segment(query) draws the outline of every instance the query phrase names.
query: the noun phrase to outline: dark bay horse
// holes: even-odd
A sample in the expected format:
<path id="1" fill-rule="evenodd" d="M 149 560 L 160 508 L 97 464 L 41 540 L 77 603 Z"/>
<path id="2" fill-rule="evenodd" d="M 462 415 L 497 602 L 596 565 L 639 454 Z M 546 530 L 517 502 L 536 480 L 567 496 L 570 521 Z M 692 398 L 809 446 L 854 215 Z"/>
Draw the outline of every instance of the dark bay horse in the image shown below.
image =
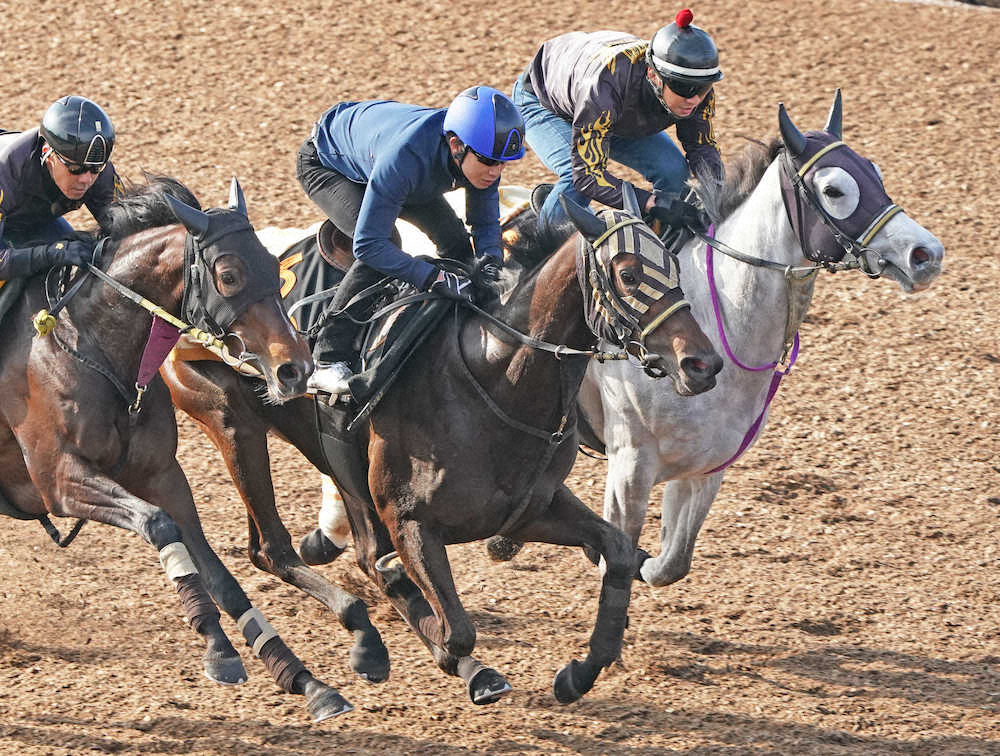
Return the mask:
<path id="1" fill-rule="evenodd" d="M 265 437 L 273 429 L 297 447 L 317 468 L 336 479 L 349 511 L 358 563 L 422 639 L 444 672 L 462 677 L 475 704 L 493 703 L 511 689 L 504 677 L 471 657 L 477 634 L 457 595 L 445 547 L 503 533 L 520 540 L 589 547 L 607 563 L 589 657 L 566 665 L 555 678 L 554 691 L 559 702 L 574 702 L 591 688 L 600 670 L 619 657 L 632 584 L 640 559 L 629 538 L 588 509 L 563 483 L 577 455 L 576 396 L 598 335 L 631 351 L 654 377 L 670 376 L 678 393 L 695 394 L 712 388 L 721 360 L 686 308 L 675 259 L 634 214 L 608 210 L 598 217 L 572 204 L 567 210 L 581 231 L 523 279 L 491 314 L 529 337 L 521 341 L 486 317 L 455 311 L 411 358 L 389 391 L 356 432 L 343 435 L 343 455 L 329 460 L 320 442 L 316 405 L 301 399 L 274 408 L 259 401 L 253 382 L 208 361 L 170 361 L 163 370 L 176 405 L 198 420 L 221 450 L 250 513 L 253 562 L 325 602 L 327 589 L 288 547 L 289 537 L 275 511 Z M 347 472 L 352 462 L 368 475 L 360 488 Z M 560 345 L 555 356 L 536 347 Z M 404 568 L 388 563 L 397 554 Z"/>
<path id="2" fill-rule="evenodd" d="M 146 383 L 137 380 L 150 344 L 155 351 L 151 316 L 122 296 L 163 308 L 157 322 L 176 319 L 242 347 L 241 359 L 251 361 L 266 380 L 257 386 L 263 398 L 277 403 L 302 394 L 312 365 L 308 348 L 291 326 L 277 296 L 279 282 L 277 262 L 260 244 L 247 218 L 242 192 L 234 178 L 229 209 L 202 212 L 192 194 L 176 180 L 160 177 L 128 192 L 114 204 L 111 239 L 98 245 L 94 263 L 78 275 L 74 295 L 64 301 L 50 334 L 35 339 L 31 326 L 33 313 L 51 307 L 50 274 L 33 277 L 5 318 L 0 347 L 0 413 L 4 422 L 0 435 L 0 512 L 26 519 L 56 516 L 107 523 L 136 533 L 157 550 L 161 564 L 178 593 L 190 626 L 205 639 L 204 672 L 211 679 L 228 685 L 243 682 L 247 676 L 240 657 L 221 628 L 216 603 L 236 621 L 247 642 L 284 690 L 305 696 L 310 713 L 318 721 L 352 709 L 336 691 L 314 677 L 292 653 L 213 552 L 203 534 L 190 487 L 177 460 L 177 426 L 168 391 L 155 374 L 157 360 Z M 55 637 L 72 629 L 52 628 Z"/>

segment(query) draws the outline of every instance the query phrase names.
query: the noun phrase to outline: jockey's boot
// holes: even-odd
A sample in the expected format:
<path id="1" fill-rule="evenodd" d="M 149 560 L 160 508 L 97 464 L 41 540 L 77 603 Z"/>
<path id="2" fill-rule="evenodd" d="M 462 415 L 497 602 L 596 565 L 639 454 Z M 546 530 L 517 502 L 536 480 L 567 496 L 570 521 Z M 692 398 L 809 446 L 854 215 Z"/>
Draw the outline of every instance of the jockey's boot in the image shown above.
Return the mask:
<path id="1" fill-rule="evenodd" d="M 331 363 L 317 362 L 315 370 L 307 381 L 307 389 L 316 392 L 324 392 L 337 396 L 349 393 L 348 380 L 355 374 L 346 361 L 339 361 Z"/>
<path id="2" fill-rule="evenodd" d="M 347 383 L 354 373 L 351 365 L 357 358 L 355 343 L 361 331 L 360 322 L 370 317 L 375 301 L 375 297 L 368 297 L 356 302 L 352 301 L 356 295 L 380 280 L 382 275 L 368 266 L 356 261 L 340 283 L 327 311 L 336 314 L 328 320 L 318 335 L 313 351 L 316 368 L 306 384 L 310 390 L 330 393 L 333 398 L 350 393 Z"/>

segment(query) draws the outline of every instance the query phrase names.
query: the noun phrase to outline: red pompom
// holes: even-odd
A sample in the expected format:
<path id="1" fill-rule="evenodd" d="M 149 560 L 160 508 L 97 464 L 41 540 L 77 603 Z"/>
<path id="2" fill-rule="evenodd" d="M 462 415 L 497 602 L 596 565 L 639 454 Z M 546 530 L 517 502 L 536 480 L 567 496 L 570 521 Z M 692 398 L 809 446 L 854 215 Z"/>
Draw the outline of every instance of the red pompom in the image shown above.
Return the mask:
<path id="1" fill-rule="evenodd" d="M 676 25 L 680 28 L 687 28 L 691 23 L 693 19 L 693 12 L 689 9 L 686 8 L 681 10 L 676 14 L 675 21 Z"/>

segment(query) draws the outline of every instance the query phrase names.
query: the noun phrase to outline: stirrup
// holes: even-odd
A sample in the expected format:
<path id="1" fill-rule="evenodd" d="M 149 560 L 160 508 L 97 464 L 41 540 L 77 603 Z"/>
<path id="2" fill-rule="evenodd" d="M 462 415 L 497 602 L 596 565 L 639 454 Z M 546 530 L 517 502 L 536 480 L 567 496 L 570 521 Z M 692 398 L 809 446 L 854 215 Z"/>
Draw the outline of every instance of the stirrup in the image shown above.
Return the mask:
<path id="1" fill-rule="evenodd" d="M 307 390 L 318 392 L 328 393 L 332 396 L 350 394 L 348 382 L 354 374 L 347 362 L 339 361 L 332 363 L 318 362 L 314 371 L 307 381 Z"/>

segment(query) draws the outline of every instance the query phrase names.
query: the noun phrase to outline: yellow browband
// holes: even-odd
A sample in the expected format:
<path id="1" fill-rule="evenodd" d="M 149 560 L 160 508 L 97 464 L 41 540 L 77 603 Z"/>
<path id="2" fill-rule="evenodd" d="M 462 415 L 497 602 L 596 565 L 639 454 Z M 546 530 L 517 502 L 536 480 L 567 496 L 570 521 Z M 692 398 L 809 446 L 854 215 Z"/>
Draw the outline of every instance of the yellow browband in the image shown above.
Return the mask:
<path id="1" fill-rule="evenodd" d="M 828 152 L 837 147 L 844 145 L 843 141 L 835 141 L 819 151 L 798 170 L 797 175 L 801 178 L 815 162 Z"/>
<path id="2" fill-rule="evenodd" d="M 592 242 L 592 246 L 596 249 L 614 233 L 621 228 L 632 225 L 645 223 L 641 219 L 632 217 L 623 219 L 614 224 Z"/>

